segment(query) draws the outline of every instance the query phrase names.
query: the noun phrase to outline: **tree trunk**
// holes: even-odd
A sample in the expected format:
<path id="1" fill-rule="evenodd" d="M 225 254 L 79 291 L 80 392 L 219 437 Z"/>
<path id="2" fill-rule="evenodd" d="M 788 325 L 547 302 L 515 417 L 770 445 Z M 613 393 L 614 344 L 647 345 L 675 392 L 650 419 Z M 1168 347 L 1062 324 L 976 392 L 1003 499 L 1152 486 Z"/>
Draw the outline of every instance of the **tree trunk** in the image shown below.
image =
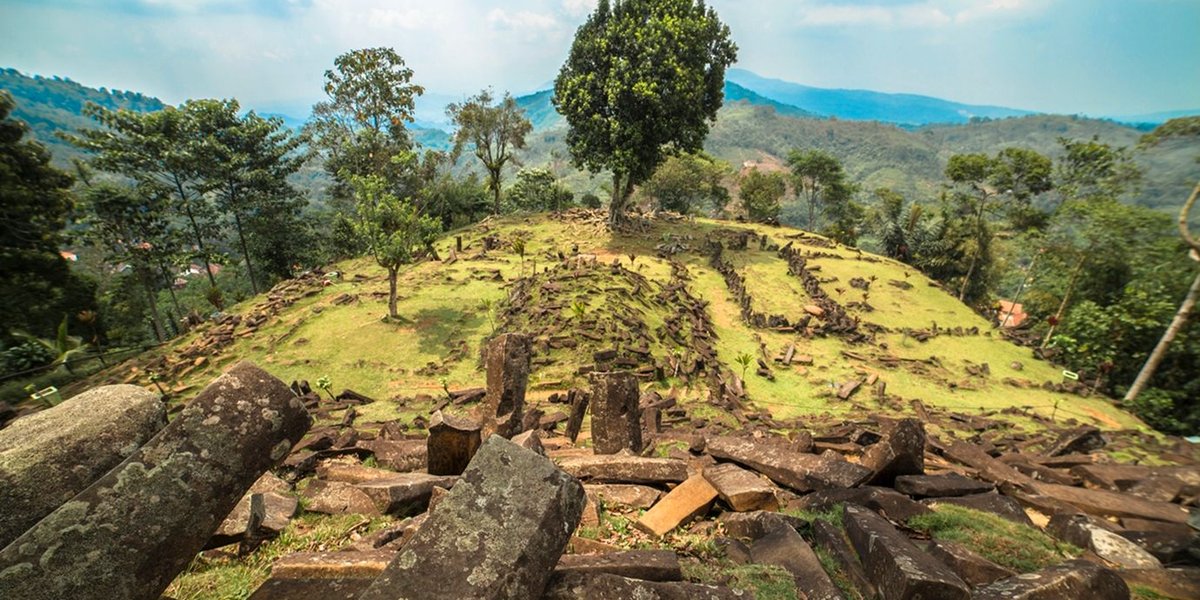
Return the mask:
<path id="1" fill-rule="evenodd" d="M 399 319 L 397 308 L 397 290 L 398 268 L 393 267 L 388 269 L 389 291 L 389 299 L 388 306 L 390 319 Z"/>
<path id="2" fill-rule="evenodd" d="M 1062 318 L 1079 277 L 1082 271 L 1086 258 L 1091 251 L 1091 247 L 1083 253 L 1082 253 L 1073 271 L 1068 283 L 1064 296 L 1054 317 L 1055 323 L 1051 325 L 1040 347 L 1045 348 L 1048 344 Z"/>
<path id="3" fill-rule="evenodd" d="M 175 311 L 180 314 L 184 314 L 177 298 L 174 288 L 174 280 L 170 275 L 170 273 L 165 264 L 160 261 L 159 267 L 167 287 Z"/>
<path id="4" fill-rule="evenodd" d="M 247 243 L 244 234 L 239 212 L 234 210 L 235 226 L 237 231 L 247 270 L 247 274 L 251 284 L 252 292 L 257 295 L 259 291 L 255 278 Z"/>
<path id="5" fill-rule="evenodd" d="M 1034 257 L 1014 297 L 1011 301 L 1010 309 L 1006 314 L 1004 319 L 1000 324 L 1000 328 L 1004 328 L 1011 317 L 1013 312 L 1016 308 L 1029 281 L 1036 267 L 1037 262 L 1042 254 L 1039 251 Z"/>
<path id="6" fill-rule="evenodd" d="M 143 275 L 143 284 L 146 292 L 151 314 L 151 320 L 156 338 L 160 343 L 166 340 L 166 334 L 157 305 L 157 299 L 152 282 L 152 278 Z"/>
<path id="7" fill-rule="evenodd" d="M 501 215 L 501 187 L 500 172 L 499 170 L 489 171 L 489 186 L 493 192 L 494 202 L 493 214 L 497 215 Z"/>
<path id="8" fill-rule="evenodd" d="M 181 181 L 176 177 L 175 179 L 176 187 L 186 214 L 192 227 L 196 242 L 205 266 L 206 273 L 212 287 L 217 288 L 214 278 L 208 256 L 203 243 L 203 237 L 196 221 Z"/>
<path id="9" fill-rule="evenodd" d="M 623 217 L 624 203 L 624 191 L 622 185 L 622 176 L 618 173 L 613 173 L 613 190 L 610 205 L 609 224 L 611 229 L 616 229 L 620 223 Z"/>
<path id="10" fill-rule="evenodd" d="M 978 254 L 972 256 L 972 258 L 969 269 L 965 276 L 958 295 L 958 299 L 960 302 L 964 301 L 965 296 L 978 261 Z"/>

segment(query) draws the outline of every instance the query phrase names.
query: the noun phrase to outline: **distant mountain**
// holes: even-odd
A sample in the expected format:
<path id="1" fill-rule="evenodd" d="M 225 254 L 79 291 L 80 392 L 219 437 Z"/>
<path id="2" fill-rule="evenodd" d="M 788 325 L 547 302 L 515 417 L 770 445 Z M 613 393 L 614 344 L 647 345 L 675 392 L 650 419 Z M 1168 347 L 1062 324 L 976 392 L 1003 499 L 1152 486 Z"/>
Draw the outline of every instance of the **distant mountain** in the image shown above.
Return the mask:
<path id="1" fill-rule="evenodd" d="M 1029 111 L 993 106 L 969 105 L 932 97 L 912 94 L 893 94 L 862 90 L 816 88 L 782 80 L 766 78 L 744 69 L 732 69 L 726 72 L 728 80 L 766 98 L 820 115 L 852 120 L 871 120 L 913 126 L 937 123 L 964 124 L 975 118 L 1001 118 L 1034 114 Z"/>
<path id="2" fill-rule="evenodd" d="M 1142 127 L 1144 130 L 1161 124 L 1169 120 L 1177 118 L 1200 115 L 1200 108 L 1197 109 L 1169 111 L 1132 115 L 1115 116 L 1105 117 L 1120 122 L 1135 125 L 1145 125 L 1151 127 Z"/>

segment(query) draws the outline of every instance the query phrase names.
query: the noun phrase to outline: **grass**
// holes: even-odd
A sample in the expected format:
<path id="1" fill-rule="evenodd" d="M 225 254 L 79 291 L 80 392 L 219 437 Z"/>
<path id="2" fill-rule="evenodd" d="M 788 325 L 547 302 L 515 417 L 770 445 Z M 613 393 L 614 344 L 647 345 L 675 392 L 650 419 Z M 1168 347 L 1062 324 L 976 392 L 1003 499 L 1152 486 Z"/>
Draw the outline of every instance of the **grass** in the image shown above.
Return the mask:
<path id="1" fill-rule="evenodd" d="M 757 600 L 793 600 L 799 596 L 793 577 L 788 571 L 779 566 L 750 564 L 738 565 L 726 560 L 704 563 L 690 561 L 683 564 L 684 578 L 693 582 L 718 585 L 726 585 L 734 589 L 751 591 Z"/>
<path id="2" fill-rule="evenodd" d="M 825 571 L 832 581 L 839 589 L 844 597 L 850 600 L 862 600 L 862 595 L 850 581 L 835 558 L 823 548 L 818 546 L 814 546 L 813 550 Z"/>
<path id="3" fill-rule="evenodd" d="M 1131 600 L 1171 600 L 1171 597 L 1163 594 L 1152 588 L 1142 585 L 1135 585 L 1130 587 L 1131 596 Z"/>
<path id="4" fill-rule="evenodd" d="M 297 552 L 335 551 L 351 543 L 350 533 L 368 534 L 395 522 L 389 517 L 370 518 L 358 515 L 331 516 L 312 514 L 305 514 L 293 520 L 277 538 L 262 545 L 257 551 L 243 559 L 227 556 L 212 558 L 198 557 L 168 588 L 164 594 L 178 600 L 239 600 L 247 598 L 267 579 L 272 564 L 280 557 Z"/>
<path id="5" fill-rule="evenodd" d="M 809 523 L 820 520 L 828 522 L 839 527 L 843 527 L 843 503 L 837 503 L 824 510 L 817 511 L 789 508 L 784 508 L 781 513 L 798 518 Z"/>
<path id="6" fill-rule="evenodd" d="M 1070 545 L 1062 543 L 1031 527 L 1013 522 L 993 514 L 948 504 L 934 505 L 934 513 L 915 517 L 909 520 L 908 525 L 917 530 L 930 534 L 934 539 L 960 543 L 991 561 L 1020 573 L 1033 572 L 1079 555 L 1083 550 Z"/>

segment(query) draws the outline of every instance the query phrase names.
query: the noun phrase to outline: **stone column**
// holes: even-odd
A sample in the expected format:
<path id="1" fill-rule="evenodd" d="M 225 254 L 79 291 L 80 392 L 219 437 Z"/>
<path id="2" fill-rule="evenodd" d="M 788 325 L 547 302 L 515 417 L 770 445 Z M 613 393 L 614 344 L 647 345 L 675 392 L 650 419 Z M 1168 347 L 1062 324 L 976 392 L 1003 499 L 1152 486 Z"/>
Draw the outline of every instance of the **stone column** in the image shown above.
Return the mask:
<path id="1" fill-rule="evenodd" d="M 286 385 L 250 363 L 243 361 L 208 386 L 162 431 L 123 462 L 0 551 L 0 596 L 30 600 L 157 600 L 168 585 L 185 568 L 249 488 L 266 470 L 284 458 L 307 430 L 311 421 L 301 402 Z"/>
<path id="2" fill-rule="evenodd" d="M 101 386 L 80 394 L 57 406 L 17 420 L 0 431 L 0 548 L 4 547 L 61 505 L 86 488 L 130 455 L 167 424 L 165 409 L 157 394 L 133 385 Z"/>
<path id="3" fill-rule="evenodd" d="M 592 380 L 591 409 L 592 413 L 591 430 L 594 452 L 598 454 L 614 454 L 625 449 L 640 453 L 642 447 L 638 381 L 631 371 L 593 373 Z"/>
<path id="4" fill-rule="evenodd" d="M 507 438 L 518 433 L 522 419 L 525 395 L 530 369 L 531 339 L 523 334 L 512 333 L 499 336 L 489 344 L 485 357 L 487 392 L 482 407 L 481 419 L 484 439 L 493 433 Z"/>
<path id="5" fill-rule="evenodd" d="M 437 411 L 432 415 L 427 444 L 427 472 L 432 475 L 460 475 L 468 465 L 481 443 L 480 425 L 470 419 L 463 418 Z"/>

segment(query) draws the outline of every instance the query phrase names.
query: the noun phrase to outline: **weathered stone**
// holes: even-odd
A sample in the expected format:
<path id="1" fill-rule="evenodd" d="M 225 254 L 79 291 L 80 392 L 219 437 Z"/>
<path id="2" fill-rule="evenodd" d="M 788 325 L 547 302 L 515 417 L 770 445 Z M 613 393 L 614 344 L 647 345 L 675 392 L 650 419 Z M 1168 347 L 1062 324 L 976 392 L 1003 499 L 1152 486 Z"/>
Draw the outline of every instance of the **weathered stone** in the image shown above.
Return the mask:
<path id="1" fill-rule="evenodd" d="M 30 600 L 70 598 L 79 599 L 155 599 L 190 562 L 247 490 L 268 468 L 285 457 L 311 424 L 302 403 L 285 384 L 245 361 L 206 387 L 168 426 L 119 465 L 41 521 L 0 552 L 0 587 L 8 597 Z"/>
<path id="2" fill-rule="evenodd" d="M 946 541 L 935 540 L 930 543 L 928 550 L 929 554 L 948 566 L 964 581 L 972 587 L 980 587 L 1008 577 L 1016 575 L 1016 573 L 981 556 L 960 544 Z"/>
<path id="3" fill-rule="evenodd" d="M 94 388 L 53 407 L 16 420 L 0 431 L 0 508 L 0 549 L 5 546 L 48 514 L 73 497 L 122 461 L 166 425 L 166 412 L 157 395 L 133 385 L 115 385 Z"/>
<path id="4" fill-rule="evenodd" d="M 546 452 L 545 448 L 541 440 L 541 436 L 537 430 L 529 430 L 512 437 L 512 441 L 519 446 L 532 451 L 540 455 L 545 456 Z"/>
<path id="5" fill-rule="evenodd" d="M 554 466 L 549 460 L 495 435 L 484 442 L 457 484 L 360 600 L 424 599 L 433 591 L 445 598 L 538 598 L 543 594 L 548 579 L 580 518 L 585 499 L 580 483 Z"/>
<path id="6" fill-rule="evenodd" d="M 570 412 L 565 432 L 565 436 L 573 443 L 575 443 L 579 435 L 588 406 L 590 398 L 589 394 L 582 390 L 570 390 L 568 393 L 568 400 L 570 407 Z"/>
<path id="7" fill-rule="evenodd" d="M 272 579 L 265 582 L 250 596 L 249 600 L 356 600 L 370 584 L 372 580 L 363 578 L 329 579 Z"/>
<path id="8" fill-rule="evenodd" d="M 355 484 L 394 477 L 398 474 L 394 471 L 368 467 L 356 462 L 350 463 L 335 461 L 325 461 L 317 466 L 316 472 L 319 479 L 332 482 L 341 482 Z"/>
<path id="9" fill-rule="evenodd" d="M 827 575 L 814 551 L 791 526 L 775 530 L 754 542 L 750 548 L 751 558 L 755 563 L 780 566 L 793 575 L 798 590 L 805 594 L 808 600 L 842 600 L 842 596 Z"/>
<path id="10" fill-rule="evenodd" d="M 873 474 L 869 469 L 849 462 L 833 460 L 827 457 L 805 454 L 793 451 L 784 444 L 746 438 L 724 437 L 715 437 L 707 439 L 706 452 L 714 457 L 735 462 L 766 475 L 777 483 L 802 492 L 824 489 L 854 487 L 865 482 Z"/>
<path id="11" fill-rule="evenodd" d="M 650 581 L 682 581 L 682 571 L 678 556 L 672 550 L 632 550 L 597 554 L 566 554 L 561 557 L 554 571 L 559 574 L 572 573 L 583 573 L 587 574 L 606 573 L 634 579 Z"/>
<path id="12" fill-rule="evenodd" d="M 647 511 L 635 522 L 635 526 L 642 530 L 657 536 L 662 536 L 684 523 L 707 512 L 718 495 L 717 490 L 701 475 L 693 475 L 660 499 L 651 509 Z"/>
<path id="13" fill-rule="evenodd" d="M 811 523 L 811 530 L 814 544 L 825 551 L 837 564 L 839 569 L 862 598 L 874 598 L 878 596 L 874 585 L 867 576 L 859 559 L 842 528 L 826 520 L 817 519 Z"/>
<path id="14" fill-rule="evenodd" d="M 638 380 L 631 371 L 591 373 L 592 390 L 591 399 L 591 434 L 595 454 L 614 454 L 624 449 L 639 453 L 642 445 L 641 434 Z"/>
<path id="15" fill-rule="evenodd" d="M 1151 476 L 1137 482 L 1127 490 L 1128 494 L 1147 500 L 1159 502 L 1175 502 L 1186 489 L 1186 484 L 1176 477 L 1169 475 L 1152 474 Z"/>
<path id="16" fill-rule="evenodd" d="M 791 527 L 787 516 L 783 514 L 769 511 L 752 511 L 743 513 L 729 512 L 721 514 L 718 519 L 728 535 L 736 539 L 754 541 L 782 528 Z"/>
<path id="17" fill-rule="evenodd" d="M 735 511 L 775 510 L 779 508 L 775 487 L 760 476 L 731 463 L 724 463 L 704 468 L 703 475 L 717 491 L 721 499 Z"/>
<path id="18" fill-rule="evenodd" d="M 942 504 L 951 504 L 991 513 L 1023 525 L 1033 526 L 1033 522 L 1019 503 L 1011 498 L 995 493 L 986 493 L 957 497 L 930 498 L 922 501 L 923 504 L 931 505 Z"/>
<path id="19" fill-rule="evenodd" d="M 411 516 L 423 512 L 429 504 L 430 497 L 435 487 L 448 488 L 454 485 L 458 477 L 432 475 L 421 473 L 402 473 L 386 479 L 378 479 L 354 485 L 371 499 L 379 513 L 398 516 Z"/>
<path id="20" fill-rule="evenodd" d="M 897 476 L 924 475 L 924 456 L 926 437 L 923 423 L 916 419 L 901 419 L 891 426 L 880 441 L 868 447 L 861 460 L 863 466 L 873 471 L 870 482 L 875 485 L 891 485 Z"/>
<path id="21" fill-rule="evenodd" d="M 680 483 L 688 478 L 687 465 L 683 461 L 671 459 L 646 458 L 626 454 L 602 455 L 586 456 L 563 459 L 560 463 L 561 468 L 568 473 L 581 479 L 597 482 L 618 483 L 653 484 Z"/>
<path id="22" fill-rule="evenodd" d="M 311 480 L 300 490 L 300 495 L 305 501 L 305 511 L 326 514 L 360 514 L 372 516 L 376 516 L 381 514 L 371 497 L 362 490 L 349 483 L 333 481 Z"/>
<path id="23" fill-rule="evenodd" d="M 446 414 L 441 411 L 435 411 L 431 418 L 427 443 L 427 472 L 432 475 L 461 475 L 481 443 L 480 425 L 473 420 Z"/>
<path id="24" fill-rule="evenodd" d="M 806 495 L 791 505 L 811 511 L 824 511 L 832 508 L 839 504 L 854 504 L 868 508 L 896 522 L 905 522 L 913 517 L 932 513 L 930 508 L 890 489 L 871 486 L 858 488 L 823 490 Z"/>
<path id="25" fill-rule="evenodd" d="M 976 469 L 981 477 L 995 484 L 1012 483 L 1021 486 L 1028 486 L 1034 483 L 1033 479 L 1021 473 L 1014 468 L 992 457 L 979 446 L 965 442 L 955 442 L 945 445 L 945 456 L 953 460 Z"/>
<path id="26" fill-rule="evenodd" d="M 1118 571 L 1119 576 L 1131 587 L 1138 586 L 1151 589 L 1166 597 L 1176 600 L 1194 600 L 1200 597 L 1200 567 L 1184 567 L 1182 568 L 1148 569 L 1123 569 Z"/>
<path id="27" fill-rule="evenodd" d="M 994 485 L 966 477 L 956 473 L 934 475 L 909 475 L 897 477 L 894 482 L 894 488 L 900 492 L 918 498 L 936 498 L 962 496 L 984 493 L 994 491 Z"/>
<path id="28" fill-rule="evenodd" d="M 1107 442 L 1099 429 L 1093 426 L 1085 426 L 1063 432 L 1055 442 L 1047 450 L 1045 454 L 1052 457 L 1073 454 L 1086 454 L 1103 448 Z"/>
<path id="29" fill-rule="evenodd" d="M 1033 573 L 1019 575 L 1002 580 L 976 590 L 974 600 L 1060 600 L 1064 599 L 1111 600 L 1129 600 L 1130 589 L 1116 572 L 1090 562 L 1074 560 Z"/>
<path id="30" fill-rule="evenodd" d="M 1033 487 L 1033 491 L 1056 500 L 1073 505 L 1086 512 L 1102 516 L 1131 517 L 1179 523 L 1185 523 L 1188 518 L 1188 511 L 1177 505 L 1163 502 L 1155 502 L 1107 490 L 1078 488 L 1054 484 L 1036 483 Z"/>
<path id="31" fill-rule="evenodd" d="M 531 339 L 524 334 L 510 333 L 501 335 L 489 343 L 485 359 L 487 392 L 481 407 L 484 438 L 494 433 L 506 438 L 519 433 L 523 415 L 526 390 L 530 368 L 531 348 Z"/>
<path id="32" fill-rule="evenodd" d="M 609 574 L 564 573 L 556 576 L 550 581 L 543 600 L 748 600 L 753 597 L 749 592 L 735 591 L 725 587 L 682 582 L 655 582 L 632 579 Z"/>
<path id="33" fill-rule="evenodd" d="M 1168 564 L 1191 562 L 1190 554 L 1193 548 L 1200 550 L 1200 539 L 1195 532 L 1189 532 L 1184 534 L 1159 531 L 1121 531 L 1116 533 L 1152 555 L 1161 563 Z"/>
<path id="34" fill-rule="evenodd" d="M 1112 531 L 1115 527 L 1083 514 L 1065 514 L 1060 513 L 1052 516 L 1046 528 L 1046 532 L 1063 541 L 1094 552 L 1099 557 L 1111 563 L 1126 568 L 1157 568 L 1162 566 L 1156 558 L 1133 542 Z"/>
<path id="35" fill-rule="evenodd" d="M 264 505 L 264 515 L 259 527 L 259 532 L 271 536 L 281 533 L 288 525 L 298 509 L 298 501 L 293 495 L 267 491 L 258 491 L 252 489 L 245 495 L 221 524 L 216 532 L 205 546 L 210 548 L 233 543 L 241 540 L 246 533 L 250 518 L 252 494 L 262 494 Z"/>
<path id="36" fill-rule="evenodd" d="M 426 469 L 428 448 L 426 440 L 422 439 L 406 440 L 389 440 L 378 439 L 357 442 L 357 447 L 372 452 L 378 465 L 400 472 L 410 472 Z"/>
<path id="37" fill-rule="evenodd" d="M 867 509 L 853 505 L 846 505 L 844 511 L 844 523 L 848 535 L 860 558 L 869 577 L 885 600 L 901 600 L 935 598 L 942 600 L 966 600 L 972 597 L 968 586 L 947 567 L 916 547 L 901 533 L 885 520 Z"/>
<path id="38" fill-rule="evenodd" d="M 337 579 L 360 578 L 373 579 L 383 571 L 394 556 L 394 552 L 379 550 L 369 551 L 316 552 L 299 552 L 283 556 L 272 564 L 271 577 L 277 579 Z"/>
<path id="39" fill-rule="evenodd" d="M 640 509 L 649 509 L 663 494 L 658 490 L 647 486 L 627 484 L 588 484 L 583 487 L 589 493 L 594 493 L 605 502 Z"/>

